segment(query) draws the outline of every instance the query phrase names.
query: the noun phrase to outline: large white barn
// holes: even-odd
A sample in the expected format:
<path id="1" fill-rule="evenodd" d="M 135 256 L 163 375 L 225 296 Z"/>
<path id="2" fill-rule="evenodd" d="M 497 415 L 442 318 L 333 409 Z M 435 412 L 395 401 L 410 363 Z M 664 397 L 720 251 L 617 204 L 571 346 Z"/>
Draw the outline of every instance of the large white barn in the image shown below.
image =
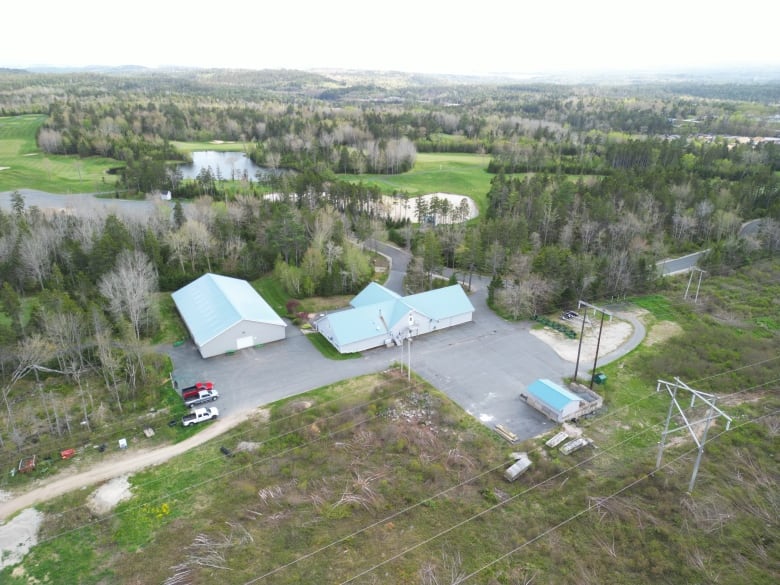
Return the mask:
<path id="1" fill-rule="evenodd" d="M 376 283 L 372 282 L 350 302 L 351 308 L 325 315 L 315 322 L 316 329 L 341 353 L 353 353 L 381 346 L 400 345 L 405 339 L 471 321 L 475 309 L 459 284 L 404 297 Z"/>
<path id="2" fill-rule="evenodd" d="M 203 358 L 207 358 L 258 345 L 284 339 L 287 325 L 246 280 L 207 273 L 172 294 L 174 302 Z"/>

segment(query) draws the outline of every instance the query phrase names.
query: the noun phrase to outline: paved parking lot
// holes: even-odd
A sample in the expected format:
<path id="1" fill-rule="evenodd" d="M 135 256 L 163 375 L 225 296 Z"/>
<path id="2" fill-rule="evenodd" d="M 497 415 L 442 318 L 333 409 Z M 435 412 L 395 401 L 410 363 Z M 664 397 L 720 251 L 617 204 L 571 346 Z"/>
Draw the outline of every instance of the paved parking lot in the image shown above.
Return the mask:
<path id="1" fill-rule="evenodd" d="M 411 357 L 412 371 L 446 394 L 467 412 L 491 428 L 500 423 L 523 440 L 554 428 L 554 423 L 521 401 L 518 395 L 534 380 L 543 377 L 557 381 L 573 373 L 572 365 L 558 357 L 552 349 L 530 334 L 528 323 L 511 323 L 497 317 L 485 304 L 487 282 L 475 280 L 476 292 L 470 297 L 476 309 L 473 322 L 416 338 L 412 344 Z M 212 381 L 221 393 L 217 405 L 223 415 L 253 408 L 335 382 L 368 373 L 376 373 L 409 358 L 399 347 L 379 348 L 364 352 L 359 359 L 336 361 L 325 359 L 296 327 L 287 326 L 287 339 L 261 347 L 245 349 L 230 355 L 202 359 L 194 345 L 188 342 L 177 348 L 163 348 L 173 359 L 175 376 L 181 386 L 200 381 Z"/>

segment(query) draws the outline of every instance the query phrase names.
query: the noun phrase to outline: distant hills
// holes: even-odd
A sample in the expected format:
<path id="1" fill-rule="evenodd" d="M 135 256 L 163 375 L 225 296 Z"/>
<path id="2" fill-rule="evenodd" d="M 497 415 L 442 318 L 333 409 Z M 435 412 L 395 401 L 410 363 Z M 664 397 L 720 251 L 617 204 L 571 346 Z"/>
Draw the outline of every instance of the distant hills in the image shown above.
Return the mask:
<path id="1" fill-rule="evenodd" d="M 743 83 L 747 84 L 775 82 L 780 81 L 780 65 L 768 66 L 708 68 L 672 71 L 632 70 L 610 71 L 500 72 L 478 75 L 421 73 L 397 71 L 333 69 L 328 68 L 308 70 L 274 69 L 251 70 L 247 69 L 201 69 L 192 67 L 166 66 L 155 68 L 129 64 L 114 66 L 97 65 L 78 67 L 39 65 L 23 68 L 0 68 L 0 73 L 39 73 L 43 74 L 90 73 L 105 75 L 201 75 L 207 71 L 212 75 L 225 75 L 234 79 L 237 75 L 251 78 L 264 78 L 297 77 L 301 79 L 311 76 L 319 76 L 348 84 L 361 83 L 376 83 L 382 86 L 481 85 L 496 85 L 526 83 L 573 84 L 597 84 L 618 85 L 638 83 Z"/>

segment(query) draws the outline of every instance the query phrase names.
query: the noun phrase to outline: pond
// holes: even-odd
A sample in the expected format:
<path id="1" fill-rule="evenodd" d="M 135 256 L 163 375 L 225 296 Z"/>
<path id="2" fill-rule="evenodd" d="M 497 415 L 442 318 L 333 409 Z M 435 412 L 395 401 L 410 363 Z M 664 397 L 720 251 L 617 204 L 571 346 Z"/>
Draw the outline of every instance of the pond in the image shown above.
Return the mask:
<path id="1" fill-rule="evenodd" d="M 255 165 L 247 155 L 242 152 L 196 151 L 191 153 L 192 163 L 177 165 L 184 179 L 195 179 L 203 169 L 210 169 L 213 175 L 224 180 L 241 180 L 256 181 L 259 172 L 262 176 L 269 176 L 275 173 L 272 169 Z"/>

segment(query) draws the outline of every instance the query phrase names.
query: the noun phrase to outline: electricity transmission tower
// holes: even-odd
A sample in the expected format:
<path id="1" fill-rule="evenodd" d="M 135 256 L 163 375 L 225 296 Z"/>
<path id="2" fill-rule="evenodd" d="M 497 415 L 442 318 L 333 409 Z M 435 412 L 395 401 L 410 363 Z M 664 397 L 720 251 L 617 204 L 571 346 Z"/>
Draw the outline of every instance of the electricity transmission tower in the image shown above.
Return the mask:
<path id="1" fill-rule="evenodd" d="M 667 435 L 687 428 L 697 446 L 698 452 L 688 489 L 688 494 L 693 491 L 696 478 L 706 442 L 708 431 L 713 420 L 719 416 L 726 418 L 726 430 L 729 430 L 732 419 L 715 405 L 717 396 L 692 389 L 676 377 L 674 382 L 668 382 L 658 379 L 657 391 L 661 391 L 663 385 L 671 397 L 671 401 L 664 430 L 662 433 L 656 465 L 656 471 L 660 468 Z M 686 413 L 686 409 L 681 406 L 677 394 L 678 389 L 691 393 L 691 401 Z M 706 405 L 706 413 L 703 418 L 695 420 L 689 420 L 689 416 L 701 416 L 700 409 L 695 410 L 697 398 Z M 669 427 L 675 407 L 683 422 L 682 425 L 670 430 Z M 703 425 L 701 436 L 697 435 L 697 427 Z"/>
<path id="2" fill-rule="evenodd" d="M 685 290 L 684 299 L 685 301 L 688 297 L 689 291 L 693 277 L 694 272 L 699 272 L 699 277 L 694 298 L 694 303 L 698 302 L 699 291 L 700 289 L 702 278 L 706 271 L 702 270 L 697 267 L 692 267 L 691 270 L 688 283 Z"/>

